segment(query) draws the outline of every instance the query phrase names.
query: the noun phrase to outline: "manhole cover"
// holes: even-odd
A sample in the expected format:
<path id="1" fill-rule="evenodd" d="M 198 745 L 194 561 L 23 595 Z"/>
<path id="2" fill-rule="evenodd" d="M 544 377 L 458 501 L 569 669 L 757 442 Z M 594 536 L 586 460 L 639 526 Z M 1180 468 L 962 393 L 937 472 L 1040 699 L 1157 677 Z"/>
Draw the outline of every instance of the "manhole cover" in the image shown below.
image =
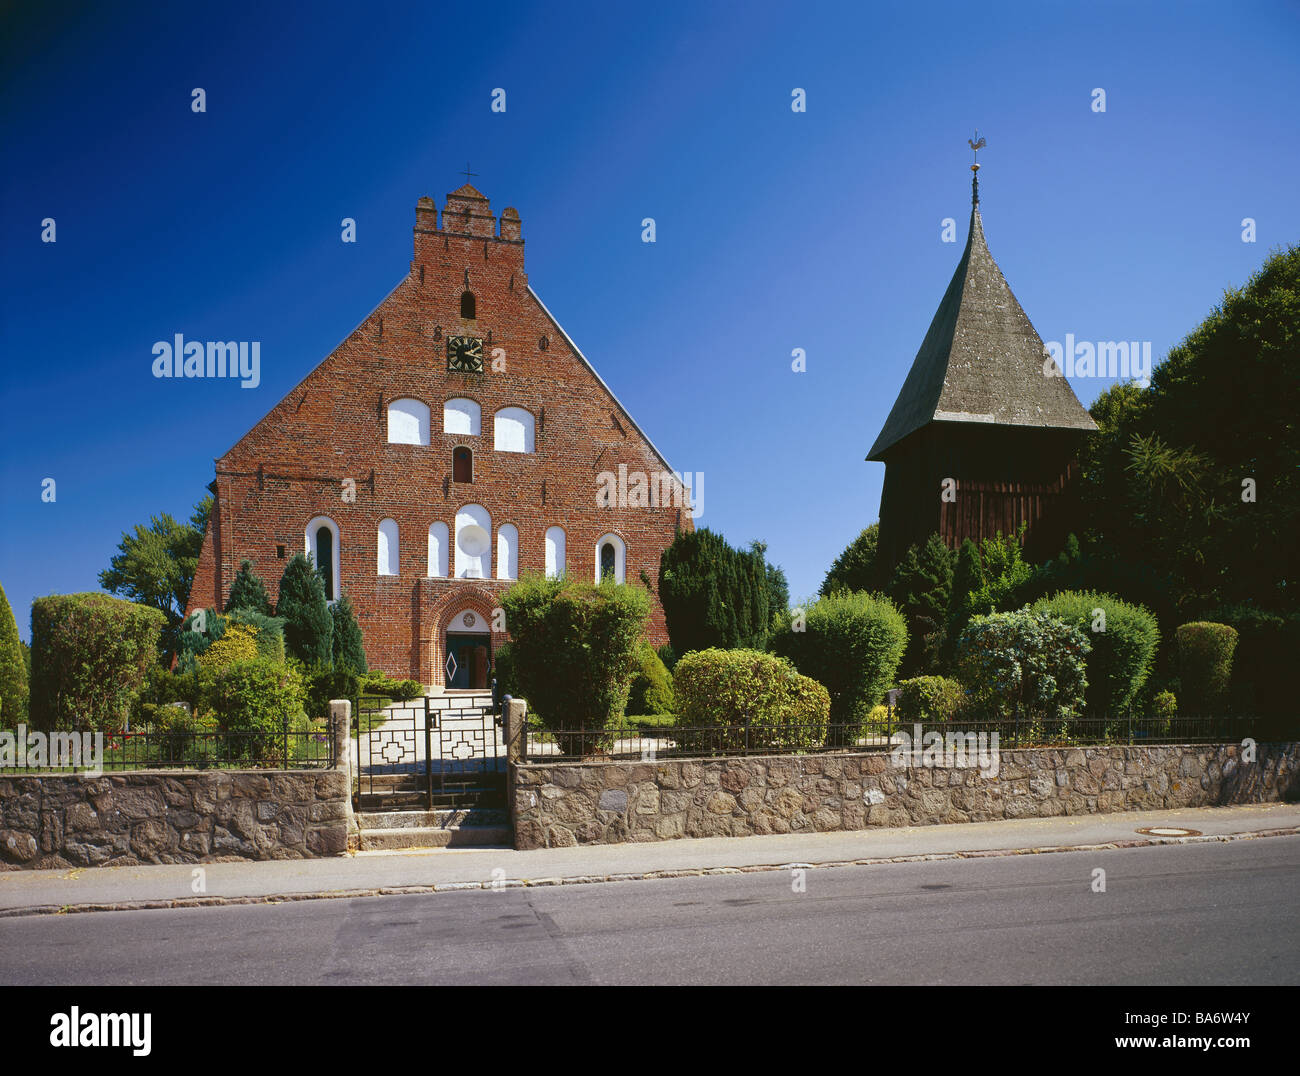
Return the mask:
<path id="1" fill-rule="evenodd" d="M 1164 837 L 1179 837 L 1198 836 L 1202 835 L 1201 831 L 1174 827 L 1148 827 L 1135 830 L 1140 834 Z"/>

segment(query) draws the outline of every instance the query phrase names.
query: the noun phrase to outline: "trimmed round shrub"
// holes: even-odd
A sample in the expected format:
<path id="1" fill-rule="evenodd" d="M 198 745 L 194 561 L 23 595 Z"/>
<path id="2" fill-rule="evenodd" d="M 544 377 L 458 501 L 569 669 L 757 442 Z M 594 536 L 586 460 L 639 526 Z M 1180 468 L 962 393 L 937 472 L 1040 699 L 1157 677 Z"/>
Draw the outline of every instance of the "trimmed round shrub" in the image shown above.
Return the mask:
<path id="1" fill-rule="evenodd" d="M 1086 663 L 1088 685 L 1084 700 L 1088 711 L 1099 716 L 1119 716 L 1132 705 L 1153 669 L 1160 635 L 1156 617 L 1143 606 L 1130 604 L 1111 595 L 1095 592 L 1064 591 L 1035 603 L 1032 608 L 1034 612 L 1045 612 L 1077 627 L 1085 633 L 1092 645 Z"/>
<path id="2" fill-rule="evenodd" d="M 604 732 L 617 724 L 625 710 L 630 682 L 636 669 L 636 649 L 649 619 L 650 599 L 644 587 L 608 582 L 599 585 L 578 582 L 570 577 L 554 579 L 529 574 L 510 587 L 500 598 L 510 635 L 516 684 L 545 728 L 554 732 L 563 754 L 579 754 L 609 747 L 614 737 Z"/>
<path id="3" fill-rule="evenodd" d="M 969 692 L 973 704 L 980 717 L 1005 718 L 1017 715 L 1032 725 L 1049 724 L 1055 728 L 1077 716 L 1082 711 L 1087 684 L 1086 659 L 1092 647 L 1082 630 L 1045 612 L 1033 612 L 1029 609 L 972 617 L 959 638 L 957 653 L 959 678 Z"/>
<path id="4" fill-rule="evenodd" d="M 13 728 L 27 720 L 28 700 L 28 674 L 16 622 L 2 586 L 0 586 L 0 728 Z"/>
<path id="5" fill-rule="evenodd" d="M 1228 625 L 1210 622 L 1191 622 L 1176 628 L 1180 689 L 1184 712 L 1199 716 L 1222 715 L 1227 707 L 1234 654 L 1238 639 L 1238 632 Z"/>
<path id="6" fill-rule="evenodd" d="M 674 713 L 675 703 L 671 676 L 651 644 L 643 639 L 637 649 L 638 669 L 631 682 L 626 713 L 630 715 L 666 715 Z"/>
<path id="7" fill-rule="evenodd" d="M 787 618 L 772 639 L 772 650 L 792 661 L 798 671 L 824 685 L 831 699 L 829 746 L 852 742 L 873 708 L 892 683 L 907 644 L 906 620 L 889 599 L 866 592 L 837 592 L 814 603 L 804 613 L 802 619 Z"/>
<path id="8" fill-rule="evenodd" d="M 257 759 L 269 763 L 283 763 L 283 732 L 304 726 L 303 678 L 295 669 L 258 658 L 216 670 L 205 677 L 205 701 L 216 721 L 218 729 L 227 738 L 226 749 L 231 759 Z"/>
<path id="9" fill-rule="evenodd" d="M 967 705 L 967 694 L 961 683 L 953 679 L 937 676 L 922 676 L 900 682 L 896 710 L 896 718 L 899 723 L 951 722 Z"/>
<path id="10" fill-rule="evenodd" d="M 821 684 L 799 673 L 788 660 L 760 651 L 711 649 L 684 654 L 677 663 L 673 678 L 679 719 L 674 734 L 679 748 L 686 753 L 710 754 L 726 751 L 799 751 L 820 747 L 825 739 L 831 704 L 829 694 Z"/>
<path id="11" fill-rule="evenodd" d="M 65 730 L 115 731 L 123 727 L 148 670 L 157 661 L 158 645 L 167 618 L 160 610 L 98 593 L 38 597 L 32 604 L 32 663 L 30 716 L 33 727 L 44 731 Z"/>

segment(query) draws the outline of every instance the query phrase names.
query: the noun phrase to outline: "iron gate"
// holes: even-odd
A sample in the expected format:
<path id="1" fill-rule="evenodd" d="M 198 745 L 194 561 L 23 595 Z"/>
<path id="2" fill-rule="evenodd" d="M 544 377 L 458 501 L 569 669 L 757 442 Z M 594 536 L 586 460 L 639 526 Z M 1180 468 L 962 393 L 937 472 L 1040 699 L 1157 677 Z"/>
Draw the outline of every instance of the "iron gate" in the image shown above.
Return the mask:
<path id="1" fill-rule="evenodd" d="M 356 801 L 358 809 L 379 810 L 402 806 L 436 808 L 505 807 L 506 757 L 502 718 L 489 692 L 460 695 L 427 696 L 405 701 L 360 696 L 358 710 Z"/>

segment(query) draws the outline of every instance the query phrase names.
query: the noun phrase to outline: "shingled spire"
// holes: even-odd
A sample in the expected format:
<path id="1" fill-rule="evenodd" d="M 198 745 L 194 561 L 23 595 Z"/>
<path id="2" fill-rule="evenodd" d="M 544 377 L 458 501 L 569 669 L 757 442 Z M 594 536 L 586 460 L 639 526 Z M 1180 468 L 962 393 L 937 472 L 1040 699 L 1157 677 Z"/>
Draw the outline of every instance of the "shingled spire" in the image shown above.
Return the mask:
<path id="1" fill-rule="evenodd" d="M 909 548 L 937 532 L 952 549 L 968 538 L 978 541 L 997 535 L 1022 535 L 1028 557 L 1054 557 L 1079 521 L 1078 500 L 1073 488 L 1082 438 L 1097 427 L 1060 373 L 987 249 L 979 206 L 978 163 L 974 164 L 970 226 L 966 247 L 898 396 L 867 458 L 887 465 L 881 499 L 878 559 L 886 572 Z M 986 142 L 969 140 L 974 151 Z"/>
<path id="2" fill-rule="evenodd" d="M 978 175 L 975 171 L 968 240 L 961 259 L 893 407 L 866 459 L 881 462 L 889 448 L 929 422 L 973 422 L 1095 431 L 1096 426 L 1063 377 L 1044 375 L 1045 349 L 1041 339 L 1015 297 L 986 245 L 979 206 Z"/>

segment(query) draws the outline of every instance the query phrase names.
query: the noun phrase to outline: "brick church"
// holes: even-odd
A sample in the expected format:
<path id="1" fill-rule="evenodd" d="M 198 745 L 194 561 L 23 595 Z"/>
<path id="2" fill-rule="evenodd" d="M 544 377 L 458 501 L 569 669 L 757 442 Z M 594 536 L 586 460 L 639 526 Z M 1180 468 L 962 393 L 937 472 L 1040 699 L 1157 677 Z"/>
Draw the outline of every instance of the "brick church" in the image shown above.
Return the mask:
<path id="1" fill-rule="evenodd" d="M 508 638 L 492 624 L 500 593 L 523 571 L 652 584 L 651 641 L 668 641 L 656 591 L 660 553 L 692 520 L 688 490 L 527 282 L 520 215 L 511 207 L 494 216 L 486 198 L 469 183 L 448 195 L 440 216 L 432 198 L 417 201 L 411 270 L 353 332 L 215 464 L 214 505 L 187 611 L 224 605 L 240 561 L 249 560 L 274 599 L 288 557 L 305 550 L 320 568 L 331 601 L 346 593 L 357 610 L 370 666 L 438 688 L 479 688 L 487 685 L 493 650 Z M 639 498 L 605 497 L 614 474 L 648 474 L 658 492 L 644 508 Z"/>

